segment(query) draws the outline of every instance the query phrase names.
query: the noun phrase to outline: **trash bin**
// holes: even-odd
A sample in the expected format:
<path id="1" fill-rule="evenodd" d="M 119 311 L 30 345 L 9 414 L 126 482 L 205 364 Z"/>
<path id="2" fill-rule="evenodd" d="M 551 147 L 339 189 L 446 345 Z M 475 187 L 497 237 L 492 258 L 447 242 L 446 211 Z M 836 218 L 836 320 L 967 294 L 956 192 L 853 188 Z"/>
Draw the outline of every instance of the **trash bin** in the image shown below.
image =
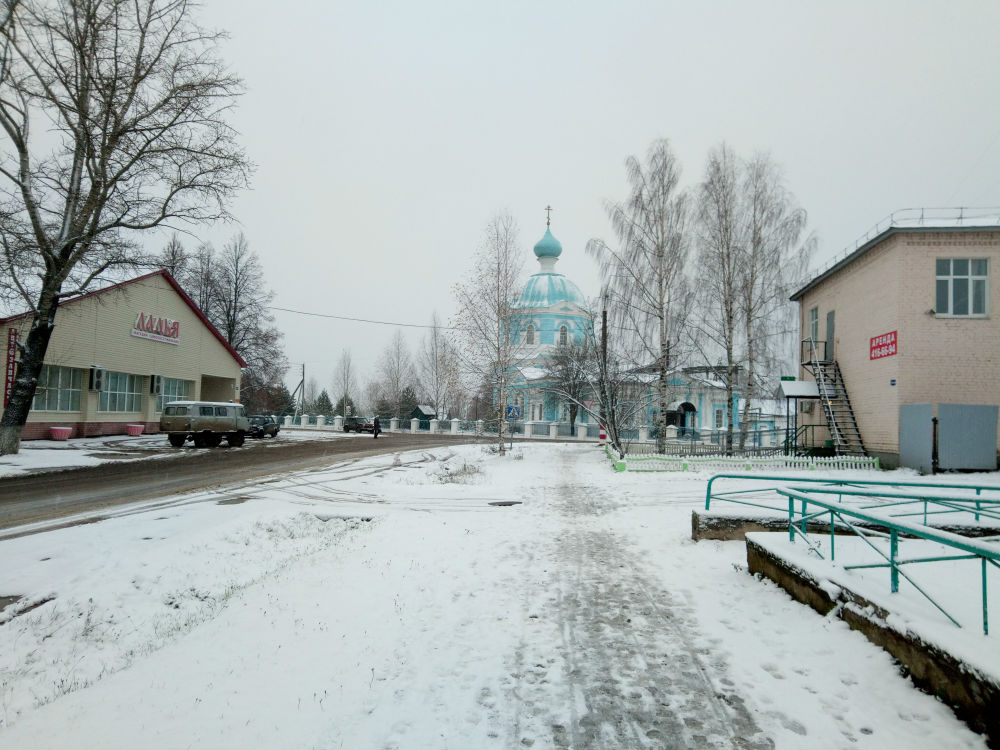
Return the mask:
<path id="1" fill-rule="evenodd" d="M 52 440 L 59 441 L 67 441 L 72 431 L 71 427 L 54 426 L 50 428 L 50 435 Z"/>
<path id="2" fill-rule="evenodd" d="M 139 436 L 143 433 L 144 429 L 144 424 L 127 424 L 126 426 L 127 434 L 130 436 Z"/>

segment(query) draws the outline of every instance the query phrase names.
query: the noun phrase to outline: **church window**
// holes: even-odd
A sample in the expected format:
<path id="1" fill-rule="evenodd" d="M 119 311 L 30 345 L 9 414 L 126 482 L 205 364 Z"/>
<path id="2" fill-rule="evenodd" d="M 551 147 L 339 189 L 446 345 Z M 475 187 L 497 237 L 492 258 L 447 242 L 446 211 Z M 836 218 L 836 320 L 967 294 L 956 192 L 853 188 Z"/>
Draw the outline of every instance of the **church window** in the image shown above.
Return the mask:
<path id="1" fill-rule="evenodd" d="M 559 345 L 564 347 L 567 343 L 568 337 L 568 329 L 566 325 L 562 325 L 559 330 Z"/>
<path id="2" fill-rule="evenodd" d="M 526 331 L 525 342 L 528 345 L 532 345 L 535 343 L 534 338 L 534 327 L 532 324 L 528 324 Z"/>

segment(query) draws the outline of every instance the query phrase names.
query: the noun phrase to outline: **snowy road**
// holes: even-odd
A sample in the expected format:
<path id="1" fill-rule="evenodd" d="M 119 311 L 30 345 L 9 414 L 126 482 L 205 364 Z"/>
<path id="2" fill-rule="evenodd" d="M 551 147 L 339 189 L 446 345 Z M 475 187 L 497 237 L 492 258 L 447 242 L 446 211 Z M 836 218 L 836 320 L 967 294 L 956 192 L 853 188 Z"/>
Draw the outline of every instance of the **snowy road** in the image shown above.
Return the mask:
<path id="1" fill-rule="evenodd" d="M 0 747 L 723 747 L 982 748 L 986 745 L 936 700 L 916 691 L 882 652 L 835 620 L 827 620 L 745 573 L 742 543 L 690 542 L 690 511 L 703 497 L 705 477 L 615 475 L 592 446 L 523 445 L 502 460 L 477 446 L 453 447 L 340 463 L 273 479 L 268 484 L 195 493 L 169 505 L 0 542 L 0 595 L 22 594 L 21 605 L 45 601 L 30 612 L 0 620 Z"/>

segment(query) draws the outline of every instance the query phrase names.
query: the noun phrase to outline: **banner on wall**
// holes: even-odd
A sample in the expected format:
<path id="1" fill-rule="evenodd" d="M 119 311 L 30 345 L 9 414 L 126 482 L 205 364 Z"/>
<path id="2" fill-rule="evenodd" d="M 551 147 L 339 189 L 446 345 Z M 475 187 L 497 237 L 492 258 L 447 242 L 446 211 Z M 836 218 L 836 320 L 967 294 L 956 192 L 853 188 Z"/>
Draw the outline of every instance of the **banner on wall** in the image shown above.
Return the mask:
<path id="1" fill-rule="evenodd" d="M 888 333 L 877 336 L 870 339 L 870 360 L 874 360 L 890 356 L 896 355 L 898 351 L 898 346 L 897 331 L 893 331 Z"/>
<path id="2" fill-rule="evenodd" d="M 9 328 L 8 333 L 7 350 L 4 385 L 3 400 L 3 407 L 6 408 L 9 399 L 9 395 L 13 389 L 16 367 L 16 361 L 18 330 L 17 328 Z"/>

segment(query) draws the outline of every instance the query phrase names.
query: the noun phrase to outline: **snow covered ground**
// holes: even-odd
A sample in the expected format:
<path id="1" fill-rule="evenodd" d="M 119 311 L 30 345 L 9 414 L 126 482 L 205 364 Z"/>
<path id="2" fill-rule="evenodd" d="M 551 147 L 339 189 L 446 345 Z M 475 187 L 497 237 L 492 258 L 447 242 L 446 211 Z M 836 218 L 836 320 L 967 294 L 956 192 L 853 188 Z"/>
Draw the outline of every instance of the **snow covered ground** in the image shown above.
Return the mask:
<path id="1" fill-rule="evenodd" d="M 184 449 L 178 450 L 169 445 L 165 434 L 151 434 L 134 437 L 123 435 L 77 438 L 65 441 L 43 440 L 31 440 L 22 442 L 19 454 L 0 455 L 0 477 L 30 474 L 38 472 L 97 465 L 104 463 L 134 460 L 163 459 L 175 459 L 198 454 L 189 441 Z M 337 432 L 327 429 L 282 428 L 277 437 L 258 440 L 248 440 L 243 447 L 260 449 L 278 442 L 326 439 L 357 439 L 370 436 Z"/>
<path id="2" fill-rule="evenodd" d="M 984 748 L 985 741 L 899 674 L 890 657 L 838 620 L 820 617 L 771 584 L 746 574 L 743 543 L 690 541 L 691 510 L 702 505 L 707 475 L 614 474 L 599 448 L 583 445 L 521 444 L 502 459 L 481 446 L 456 446 L 360 460 L 125 508 L 101 522 L 0 540 L 0 594 L 25 597 L 0 615 L 0 747 L 509 747 Z"/>

